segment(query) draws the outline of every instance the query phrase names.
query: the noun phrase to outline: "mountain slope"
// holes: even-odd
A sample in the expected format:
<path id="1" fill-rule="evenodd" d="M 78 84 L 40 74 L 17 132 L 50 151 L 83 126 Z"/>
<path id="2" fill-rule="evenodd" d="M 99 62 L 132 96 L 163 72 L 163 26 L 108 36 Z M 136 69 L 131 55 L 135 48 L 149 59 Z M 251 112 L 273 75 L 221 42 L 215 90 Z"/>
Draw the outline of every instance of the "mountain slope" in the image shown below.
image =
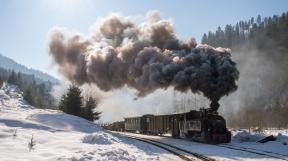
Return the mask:
<path id="1" fill-rule="evenodd" d="M 5 56 L 0 53 L 0 67 L 6 69 L 10 70 L 14 70 L 16 72 L 20 72 L 26 74 L 34 75 L 36 77 L 45 81 L 49 81 L 48 80 L 53 83 L 59 82 L 58 81 L 58 80 L 50 75 L 34 69 L 28 68 L 27 67 L 16 62 L 12 59 Z"/>

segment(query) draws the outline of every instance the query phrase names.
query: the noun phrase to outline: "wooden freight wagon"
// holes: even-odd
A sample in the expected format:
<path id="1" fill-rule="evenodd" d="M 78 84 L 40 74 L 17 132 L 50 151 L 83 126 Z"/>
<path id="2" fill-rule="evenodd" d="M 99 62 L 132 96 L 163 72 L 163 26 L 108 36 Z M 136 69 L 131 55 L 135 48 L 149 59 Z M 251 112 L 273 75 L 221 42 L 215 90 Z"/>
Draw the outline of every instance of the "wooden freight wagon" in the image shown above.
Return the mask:
<path id="1" fill-rule="evenodd" d="M 171 131 L 171 125 L 169 120 L 170 116 L 171 115 L 157 115 L 159 116 L 154 116 L 151 123 L 152 124 L 154 125 L 150 127 L 152 128 L 148 130 L 152 132 L 150 133 L 152 133 L 156 135 L 161 135 L 165 133 L 167 133 Z"/>
<path id="2" fill-rule="evenodd" d="M 125 131 L 130 132 L 135 132 L 142 133 L 141 124 L 141 118 L 143 117 L 131 117 L 127 118 L 124 118 L 124 121 Z"/>

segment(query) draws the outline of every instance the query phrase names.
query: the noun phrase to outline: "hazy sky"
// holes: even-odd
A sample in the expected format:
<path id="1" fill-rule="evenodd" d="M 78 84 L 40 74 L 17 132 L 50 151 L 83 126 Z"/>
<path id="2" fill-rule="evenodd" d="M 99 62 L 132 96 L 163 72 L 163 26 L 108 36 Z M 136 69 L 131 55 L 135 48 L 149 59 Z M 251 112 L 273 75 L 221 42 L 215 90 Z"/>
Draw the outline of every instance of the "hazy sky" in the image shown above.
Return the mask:
<path id="1" fill-rule="evenodd" d="M 234 24 L 240 20 L 246 20 L 253 16 L 254 18 L 259 14 L 262 16 L 270 16 L 288 11 L 288 0 L 219 0 L 215 1 L 211 0 L 200 1 L 188 0 L 175 1 L 169 0 L 147 0 L 143 1 L 133 0 L 102 0 L 104 1 L 96 0 L 7 0 L 0 0 L 0 53 L 11 58 L 24 65 L 47 72 L 55 76 L 58 73 L 52 70 L 51 60 L 48 54 L 47 39 L 47 33 L 52 26 L 60 26 L 79 31 L 83 33 L 88 33 L 88 28 L 95 22 L 96 18 L 106 16 L 112 12 L 117 12 L 127 16 L 144 16 L 150 10 L 158 10 L 161 14 L 163 18 L 171 18 L 174 22 L 176 33 L 181 37 L 185 38 L 195 37 L 199 43 L 203 33 L 210 30 L 214 31 L 219 26 L 223 26 L 227 24 Z"/>

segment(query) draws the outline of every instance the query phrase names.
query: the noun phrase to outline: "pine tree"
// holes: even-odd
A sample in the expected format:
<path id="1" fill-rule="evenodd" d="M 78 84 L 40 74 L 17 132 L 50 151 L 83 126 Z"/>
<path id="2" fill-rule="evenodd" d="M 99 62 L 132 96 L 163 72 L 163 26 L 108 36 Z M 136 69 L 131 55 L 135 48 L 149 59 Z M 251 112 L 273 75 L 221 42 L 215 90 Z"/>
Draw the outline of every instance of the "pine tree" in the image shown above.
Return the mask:
<path id="1" fill-rule="evenodd" d="M 20 72 L 18 72 L 17 76 L 16 80 L 17 78 L 16 82 L 17 80 L 16 85 L 20 88 L 22 88 L 22 77 Z"/>
<path id="2" fill-rule="evenodd" d="M 34 102 L 31 92 L 32 91 L 28 88 L 24 93 L 24 100 L 26 100 L 30 105 L 34 105 Z"/>
<path id="3" fill-rule="evenodd" d="M 205 33 L 202 38 L 201 43 L 204 44 L 208 44 L 208 38 L 206 33 Z"/>
<path id="4" fill-rule="evenodd" d="M 17 76 L 14 70 L 13 70 L 10 75 L 7 82 L 11 84 L 14 84 L 14 86 L 17 82 Z"/>
<path id="5" fill-rule="evenodd" d="M 87 101 L 86 102 L 85 106 L 82 110 L 82 117 L 90 121 L 94 121 L 100 119 L 100 116 L 101 112 L 95 111 L 94 111 L 97 106 L 97 102 L 96 101 L 93 97 L 89 97 Z"/>
<path id="6" fill-rule="evenodd" d="M 0 75 L 0 87 L 1 89 L 3 85 L 3 81 L 4 82 L 2 77 Z"/>
<path id="7" fill-rule="evenodd" d="M 257 17 L 257 25 L 260 26 L 261 22 L 261 16 L 259 14 Z"/>
<path id="8" fill-rule="evenodd" d="M 66 99 L 67 101 L 66 97 L 66 94 L 67 93 L 63 94 L 60 101 L 58 106 L 59 110 L 60 110 L 66 113 L 67 112 L 66 105 Z"/>
<path id="9" fill-rule="evenodd" d="M 63 95 L 59 105 L 59 109 L 66 113 L 77 116 L 81 116 L 82 100 L 81 91 L 79 87 L 78 88 L 75 84 L 71 84 L 69 88 L 67 94 Z"/>
<path id="10" fill-rule="evenodd" d="M 231 48 L 232 47 L 233 33 L 233 29 L 232 25 L 226 25 L 225 30 L 225 45 L 222 47 L 226 47 Z"/>
<path id="11" fill-rule="evenodd" d="M 39 108 L 43 108 L 44 106 L 43 99 L 41 97 L 37 97 L 35 100 L 35 106 L 37 106 Z"/>

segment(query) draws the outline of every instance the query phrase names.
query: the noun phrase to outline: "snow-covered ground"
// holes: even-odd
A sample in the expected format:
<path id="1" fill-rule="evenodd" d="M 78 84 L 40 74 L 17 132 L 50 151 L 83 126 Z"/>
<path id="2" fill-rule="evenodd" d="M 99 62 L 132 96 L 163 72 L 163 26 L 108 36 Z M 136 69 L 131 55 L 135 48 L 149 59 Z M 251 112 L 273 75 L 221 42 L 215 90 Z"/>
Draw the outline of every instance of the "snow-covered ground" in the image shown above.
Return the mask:
<path id="1" fill-rule="evenodd" d="M 4 85 L 0 92 L 0 161 L 65 161 L 108 160 L 179 160 L 179 158 L 163 150 L 148 144 L 133 140 L 121 137 L 117 137 L 107 132 L 97 125 L 78 117 L 68 115 L 56 110 L 44 110 L 34 108 L 26 104 L 22 97 L 22 94 L 16 86 Z M 32 148 L 28 146 L 32 136 L 35 144 Z"/>
<path id="2" fill-rule="evenodd" d="M 260 136 L 252 134 L 246 135 L 248 133 L 241 131 L 233 131 L 234 135 L 231 143 L 227 144 L 220 144 L 220 146 L 215 145 L 211 145 L 194 142 L 181 139 L 175 139 L 170 137 L 150 136 L 146 135 L 123 132 L 117 134 L 144 138 L 151 139 L 170 144 L 181 148 L 190 151 L 198 153 L 217 160 L 251 160 L 255 161 L 256 160 L 288 160 L 288 145 L 282 145 L 283 138 L 287 139 L 287 135 L 282 135 L 279 140 L 265 143 L 266 144 L 257 143 L 255 142 L 267 136 L 263 134 Z M 243 151 L 239 151 L 234 149 L 230 149 L 221 146 L 231 146 L 241 148 L 241 149 L 246 148 L 245 150 L 253 151 L 279 157 L 278 159 L 273 157 L 265 156 L 253 153 Z M 247 138 L 250 138 L 249 141 L 247 141 Z M 273 153 L 267 153 L 267 151 L 271 152 Z"/>
<path id="3" fill-rule="evenodd" d="M 181 160 L 179 158 L 166 151 L 149 144 L 134 140 L 129 139 L 118 134 L 111 134 L 95 124 L 78 117 L 68 115 L 56 110 L 51 110 L 37 109 L 25 103 L 22 97 L 22 92 L 15 86 L 5 84 L 0 90 L 0 161 L 53 161 L 57 160 L 62 161 L 113 160 Z M 251 150 L 256 150 L 261 153 L 272 152 L 271 155 L 281 156 L 282 159 L 288 160 L 288 144 L 288 130 L 268 130 L 263 133 L 248 133 L 244 131 L 237 130 L 233 130 L 233 135 L 232 142 L 224 145 L 248 148 Z M 138 136 L 155 139 L 187 150 L 206 155 L 217 160 L 277 160 L 276 158 L 243 151 L 239 151 L 222 147 L 166 137 L 139 135 L 140 134 L 123 133 L 129 135 Z M 277 140 L 263 144 L 255 142 L 270 134 L 277 136 Z M 32 136 L 35 146 L 29 148 Z"/>
<path id="4" fill-rule="evenodd" d="M 287 157 L 284 157 L 288 159 L 288 131 L 286 130 L 277 130 L 273 129 L 275 130 L 263 130 L 263 132 L 250 132 L 249 134 L 248 130 L 236 130 L 232 131 L 232 141 L 229 145 L 240 147 L 248 148 L 253 150 L 253 149 L 261 151 L 274 153 L 286 156 Z M 264 143 L 258 143 L 256 142 L 268 136 L 271 135 L 277 137 L 276 141 L 271 141 Z"/>

